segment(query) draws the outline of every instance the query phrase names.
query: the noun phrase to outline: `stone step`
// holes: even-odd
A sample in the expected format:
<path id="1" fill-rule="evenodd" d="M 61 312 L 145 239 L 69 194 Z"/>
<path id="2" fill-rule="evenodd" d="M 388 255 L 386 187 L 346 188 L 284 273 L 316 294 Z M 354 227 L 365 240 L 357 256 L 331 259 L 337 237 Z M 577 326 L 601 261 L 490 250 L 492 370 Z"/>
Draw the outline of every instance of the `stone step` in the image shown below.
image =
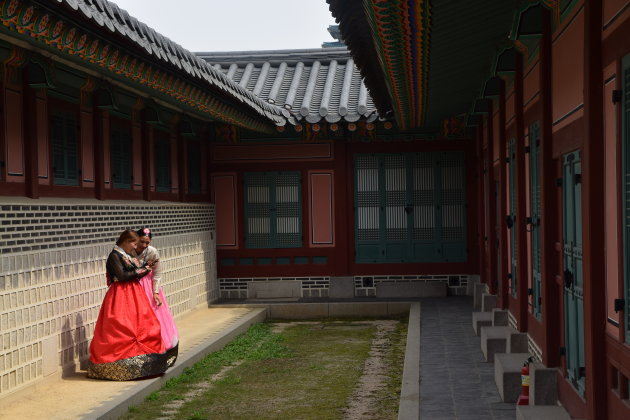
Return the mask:
<path id="1" fill-rule="evenodd" d="M 516 420 L 571 420 L 571 417 L 565 409 L 559 406 L 541 406 L 524 405 L 516 407 Z"/>
<path id="2" fill-rule="evenodd" d="M 473 310 L 476 311 L 480 311 L 481 309 L 481 302 L 482 294 L 487 292 L 488 290 L 488 286 L 484 283 L 477 283 L 474 285 L 473 304 Z"/>
<path id="3" fill-rule="evenodd" d="M 481 327 L 488 326 L 492 326 L 493 320 L 493 314 L 490 312 L 472 312 L 472 322 L 473 330 L 478 337 L 480 334 Z"/>
<path id="4" fill-rule="evenodd" d="M 553 368 L 547 368 L 543 363 L 532 363 L 530 366 L 530 405 L 553 406 L 558 403 L 557 378 L 557 369 Z"/>
<path id="5" fill-rule="evenodd" d="M 526 353 L 528 349 L 527 333 L 522 333 L 508 326 L 486 326 L 481 328 L 481 349 L 486 361 L 490 362 L 494 362 L 494 355 L 498 353 Z"/>
<path id="6" fill-rule="evenodd" d="M 497 307 L 497 296 L 492 294 L 487 293 L 483 293 L 481 297 L 481 311 L 484 312 L 490 312 Z"/>
<path id="7" fill-rule="evenodd" d="M 495 356 L 494 370 L 495 376 L 495 382 L 501 398 L 503 402 L 515 403 L 521 392 L 521 370 L 524 364 L 530 355 L 527 353 L 497 353 Z M 531 396 L 531 388 L 530 393 Z"/>
<path id="8" fill-rule="evenodd" d="M 508 311 L 503 309 L 495 308 L 492 311 L 493 318 L 492 319 L 492 325 L 495 326 L 508 326 L 509 321 L 508 316 Z"/>

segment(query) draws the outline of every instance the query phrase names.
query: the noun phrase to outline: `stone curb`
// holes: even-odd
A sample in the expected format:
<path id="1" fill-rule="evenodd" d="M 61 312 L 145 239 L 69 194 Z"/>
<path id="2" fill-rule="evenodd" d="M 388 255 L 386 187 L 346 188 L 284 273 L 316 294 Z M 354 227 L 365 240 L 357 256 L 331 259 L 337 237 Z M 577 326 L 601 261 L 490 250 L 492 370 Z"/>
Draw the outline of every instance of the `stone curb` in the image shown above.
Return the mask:
<path id="1" fill-rule="evenodd" d="M 407 338 L 400 399 L 398 415 L 398 420 L 412 420 L 420 418 L 420 345 L 421 341 L 420 326 L 421 328 L 420 320 L 421 316 L 420 303 L 412 303 L 410 308 L 409 315 Z"/>

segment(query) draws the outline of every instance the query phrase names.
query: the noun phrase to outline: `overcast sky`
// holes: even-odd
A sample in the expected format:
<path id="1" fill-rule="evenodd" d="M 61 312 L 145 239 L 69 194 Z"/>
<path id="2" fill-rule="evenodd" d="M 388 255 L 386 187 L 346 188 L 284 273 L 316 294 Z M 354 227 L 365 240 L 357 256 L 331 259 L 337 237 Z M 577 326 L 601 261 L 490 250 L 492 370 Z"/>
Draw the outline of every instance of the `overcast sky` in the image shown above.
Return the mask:
<path id="1" fill-rule="evenodd" d="M 328 25 L 335 24 L 325 0 L 112 0 L 120 7 L 126 10 L 132 15 L 190 51 L 233 51 L 275 49 L 320 48 L 323 41 L 334 41 L 327 31 Z"/>

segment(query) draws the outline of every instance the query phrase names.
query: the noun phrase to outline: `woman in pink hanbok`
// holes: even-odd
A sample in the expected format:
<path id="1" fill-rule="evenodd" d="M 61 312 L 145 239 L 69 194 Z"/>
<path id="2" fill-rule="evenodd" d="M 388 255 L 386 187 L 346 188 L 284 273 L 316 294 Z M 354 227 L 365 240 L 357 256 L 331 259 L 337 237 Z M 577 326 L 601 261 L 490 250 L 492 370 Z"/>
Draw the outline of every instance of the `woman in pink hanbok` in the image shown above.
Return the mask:
<path id="1" fill-rule="evenodd" d="M 136 248 L 137 257 L 141 265 L 149 264 L 152 268 L 152 272 L 143 277 L 140 282 L 146 294 L 150 304 L 161 326 L 161 335 L 167 353 L 171 356 L 169 359 L 169 367 L 173 365 L 177 356 L 179 339 L 178 338 L 178 332 L 174 320 L 167 303 L 166 299 L 160 286 L 161 278 L 160 256 L 157 249 L 151 245 L 152 233 L 149 228 L 142 228 L 137 231 L 139 238 Z"/>

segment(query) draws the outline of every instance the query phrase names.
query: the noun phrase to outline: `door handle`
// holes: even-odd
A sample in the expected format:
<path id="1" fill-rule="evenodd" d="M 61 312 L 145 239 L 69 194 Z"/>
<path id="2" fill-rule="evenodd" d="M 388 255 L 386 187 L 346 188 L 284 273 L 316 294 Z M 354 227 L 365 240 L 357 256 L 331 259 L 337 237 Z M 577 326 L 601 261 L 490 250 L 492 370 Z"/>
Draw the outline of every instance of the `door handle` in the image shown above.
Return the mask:
<path id="1" fill-rule="evenodd" d="M 573 273 L 569 270 L 564 270 L 564 278 L 565 288 L 571 288 L 573 284 Z"/>

